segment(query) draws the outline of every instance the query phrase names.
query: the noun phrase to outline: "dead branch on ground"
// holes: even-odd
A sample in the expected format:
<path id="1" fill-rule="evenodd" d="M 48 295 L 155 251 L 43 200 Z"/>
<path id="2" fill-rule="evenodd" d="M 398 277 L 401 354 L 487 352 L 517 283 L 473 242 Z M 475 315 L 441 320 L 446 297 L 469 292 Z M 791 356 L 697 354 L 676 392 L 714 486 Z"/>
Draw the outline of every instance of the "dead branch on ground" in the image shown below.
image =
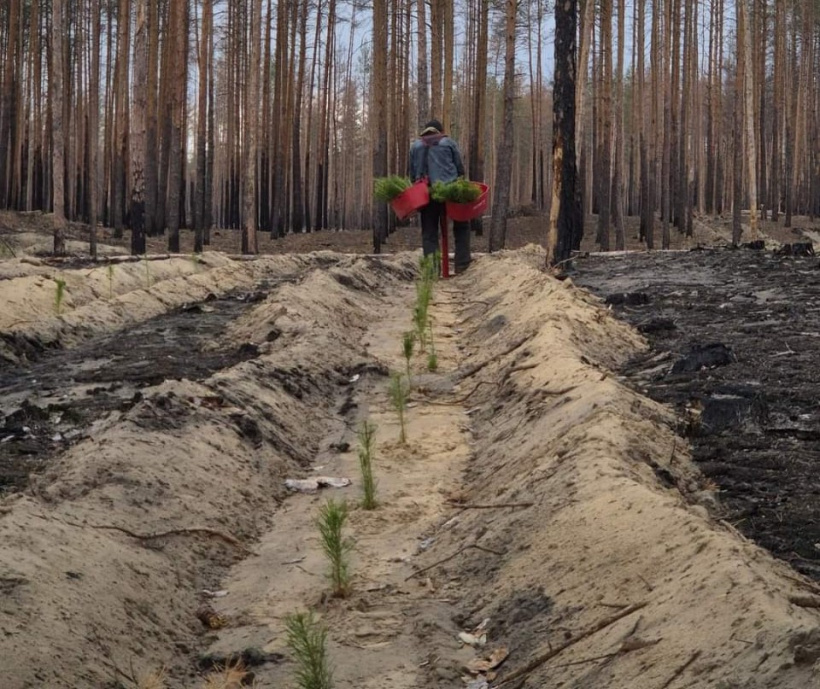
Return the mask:
<path id="1" fill-rule="evenodd" d="M 676 679 L 682 675 L 685 671 L 701 654 L 701 650 L 695 650 L 690 656 L 687 661 L 677 668 L 673 674 L 659 689 L 667 689 Z"/>
<path id="2" fill-rule="evenodd" d="M 434 563 L 405 577 L 405 581 L 413 578 L 453 559 L 468 549 L 472 548 L 491 554 L 502 557 L 503 553 L 475 544 L 469 544 L 464 546 L 445 558 Z"/>
<path id="3" fill-rule="evenodd" d="M 88 528 L 100 530 L 118 531 L 136 540 L 149 541 L 176 535 L 204 534 L 213 537 L 237 548 L 246 554 L 252 552 L 234 536 L 208 527 L 185 527 L 147 534 L 141 534 L 121 526 L 111 525 L 83 524 L 66 520 L 54 519 L 59 523 L 78 528 Z M 52 520 L 44 515 L 35 515 L 47 521 Z"/>
<path id="4" fill-rule="evenodd" d="M 623 610 L 599 621 L 591 627 L 564 643 L 539 656 L 519 670 L 515 671 L 501 681 L 498 686 L 503 686 L 514 680 L 528 675 L 538 668 L 570 647 L 608 627 L 620 620 L 645 607 L 649 603 L 645 601 L 628 606 Z"/>
<path id="5" fill-rule="evenodd" d="M 467 368 L 465 371 L 458 376 L 461 381 L 474 375 L 490 364 L 511 353 L 523 345 L 533 337 L 532 333 L 515 340 L 512 344 L 503 351 L 498 354 L 491 357 L 480 363 Z"/>
<path id="6" fill-rule="evenodd" d="M 448 506 L 458 509 L 491 509 L 514 508 L 525 508 L 534 506 L 535 502 L 509 503 L 487 504 L 479 504 L 459 503 L 455 501 L 450 501 Z"/>

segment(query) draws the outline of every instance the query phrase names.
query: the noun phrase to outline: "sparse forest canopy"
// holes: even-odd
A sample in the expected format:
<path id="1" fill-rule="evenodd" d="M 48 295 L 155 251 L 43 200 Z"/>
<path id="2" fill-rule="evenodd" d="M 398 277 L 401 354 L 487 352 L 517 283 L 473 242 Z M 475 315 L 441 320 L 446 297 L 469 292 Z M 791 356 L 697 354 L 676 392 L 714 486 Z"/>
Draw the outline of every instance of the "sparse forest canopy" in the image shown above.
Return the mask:
<path id="1" fill-rule="evenodd" d="M 552 194 L 552 107 L 554 7 L 548 0 L 377 0 L 135 0 L 4 0 L 0 5 L 0 209 L 54 211 L 56 221 L 101 221 L 118 233 L 133 229 L 132 251 L 144 252 L 144 237 L 166 232 L 171 251 L 178 247 L 180 228 L 196 229 L 197 247 L 208 244 L 210 227 L 243 228 L 243 250 L 255 252 L 255 232 L 287 233 L 326 228 L 368 229 L 374 227 L 373 177 L 406 173 L 408 146 L 420 123 L 437 116 L 460 145 L 471 177 L 495 184 L 506 121 L 512 124 L 508 206 L 547 211 Z M 820 9 L 813 0 L 588 0 L 577 2 L 576 58 L 579 82 L 574 109 L 579 192 L 584 215 L 596 214 L 595 232 L 602 248 L 623 246 L 625 217 L 638 216 L 645 244 L 668 246 L 671 231 L 691 233 L 695 215 L 734 213 L 736 242 L 764 216 L 790 224 L 793 214 L 820 214 Z M 513 75 L 512 120 L 504 118 L 505 72 Z M 515 13 L 514 72 L 508 69 L 511 3 Z M 375 8 L 383 26 L 372 26 Z"/>

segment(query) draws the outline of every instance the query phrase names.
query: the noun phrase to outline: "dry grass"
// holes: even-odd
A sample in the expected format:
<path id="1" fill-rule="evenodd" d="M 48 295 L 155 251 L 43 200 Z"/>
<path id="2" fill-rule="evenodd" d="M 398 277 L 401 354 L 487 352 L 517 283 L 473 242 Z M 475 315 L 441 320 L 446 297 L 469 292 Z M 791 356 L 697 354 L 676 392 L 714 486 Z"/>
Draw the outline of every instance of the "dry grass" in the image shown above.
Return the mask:
<path id="1" fill-rule="evenodd" d="M 221 671 L 212 673 L 205 677 L 201 689 L 242 689 L 249 686 L 253 687 L 257 686 L 255 682 L 248 684 L 243 683 L 248 673 L 242 666 L 228 667 Z M 165 671 L 164 669 L 139 678 L 137 682 L 138 689 L 167 689 L 165 678 Z"/>
<path id="2" fill-rule="evenodd" d="M 221 672 L 212 674 L 207 677 L 202 689 L 240 689 L 247 686 L 256 686 L 255 683 L 248 685 L 242 683 L 248 672 L 240 666 L 235 666 L 226 668 Z"/>
<path id="3" fill-rule="evenodd" d="M 137 682 L 138 689 L 165 689 L 166 686 L 165 681 L 165 670 L 163 669 L 158 671 L 150 673 L 150 674 L 144 677 L 140 677 Z"/>

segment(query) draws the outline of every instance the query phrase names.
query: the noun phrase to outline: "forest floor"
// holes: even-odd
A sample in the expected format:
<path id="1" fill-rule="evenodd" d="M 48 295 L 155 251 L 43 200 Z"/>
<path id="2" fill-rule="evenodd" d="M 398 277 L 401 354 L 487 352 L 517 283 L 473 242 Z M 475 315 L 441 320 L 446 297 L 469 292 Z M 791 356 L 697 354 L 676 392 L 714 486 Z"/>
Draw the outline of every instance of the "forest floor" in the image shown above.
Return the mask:
<path id="1" fill-rule="evenodd" d="M 820 490 L 813 464 L 820 454 L 817 412 L 818 258 L 773 253 L 776 243 L 806 241 L 816 229 L 805 219 L 797 232 L 767 232 L 767 249 L 594 255 L 578 260 L 571 278 L 559 281 L 542 272 L 543 251 L 535 246 L 480 257 L 465 275 L 437 283 L 431 315 L 439 369 L 427 372 L 425 355 L 414 357 L 406 444 L 388 397 L 389 371 L 403 371 L 402 335 L 410 329 L 418 252 L 369 257 L 367 233 L 317 233 L 273 242 L 282 251 L 250 261 L 231 260 L 226 253 L 94 266 L 81 261 L 56 266 L 36 256 L 49 241 L 37 219 L 5 216 L 0 236 L 16 256 L 0 261 L 0 651 L 4 687 L 199 688 L 214 665 L 241 657 L 258 687 L 291 686 L 295 665 L 286 646 L 285 616 L 312 608 L 327 626 L 337 687 L 682 689 L 686 687 L 802 689 L 820 685 L 820 531 L 813 499 Z M 327 497 L 348 500 L 354 586 L 346 599 L 331 598 L 314 520 Z M 361 509 L 356 433 L 365 419 L 375 424 L 379 509 Z M 698 222 L 695 239 L 676 238 L 676 247 L 726 243 L 726 222 Z M 351 478 L 351 485 L 308 493 L 286 489 L 286 479 Z M 544 220 L 518 217 L 510 234 L 530 244 Z M 418 229 L 406 228 L 390 238 L 389 248 L 413 249 Z"/>

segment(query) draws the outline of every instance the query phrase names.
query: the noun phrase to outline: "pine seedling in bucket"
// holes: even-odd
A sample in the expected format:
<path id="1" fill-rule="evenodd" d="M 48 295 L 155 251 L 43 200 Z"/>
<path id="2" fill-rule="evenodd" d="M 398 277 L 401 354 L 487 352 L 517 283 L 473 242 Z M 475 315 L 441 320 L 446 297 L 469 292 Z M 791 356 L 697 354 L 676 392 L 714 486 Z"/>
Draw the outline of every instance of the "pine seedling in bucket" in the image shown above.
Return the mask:
<path id="1" fill-rule="evenodd" d="M 391 376 L 389 391 L 391 401 L 398 415 L 400 427 L 400 443 L 406 443 L 405 415 L 407 403 L 408 389 L 404 382 L 403 377 L 400 373 L 394 372 Z"/>
<path id="2" fill-rule="evenodd" d="M 376 498 L 376 484 L 373 473 L 373 468 L 372 464 L 375 451 L 375 434 L 376 428 L 374 424 L 364 421 L 358 433 L 360 446 L 358 452 L 359 461 L 362 478 L 362 488 L 363 492 L 362 503 L 362 507 L 367 510 L 375 509 L 378 505 Z"/>
<path id="3" fill-rule="evenodd" d="M 406 363 L 406 369 L 408 382 L 408 386 L 411 386 L 411 360 L 414 352 L 415 338 L 415 333 L 412 331 L 406 331 L 403 336 L 403 353 Z"/>
<path id="4" fill-rule="evenodd" d="M 348 515 L 348 509 L 345 502 L 337 502 L 331 499 L 320 509 L 320 513 L 317 523 L 320 534 L 321 545 L 330 565 L 329 578 L 331 582 L 333 595 L 337 597 L 344 597 L 350 592 L 351 578 L 349 571 L 349 554 L 352 549 L 352 543 L 350 539 L 343 537 L 343 527 Z"/>
<path id="5" fill-rule="evenodd" d="M 323 624 L 315 619 L 311 612 L 293 614 L 286 617 L 285 622 L 287 633 L 287 643 L 296 664 L 295 679 L 299 689 L 333 689 L 332 675 L 327 654 L 327 631 Z"/>
<path id="6" fill-rule="evenodd" d="M 66 283 L 63 279 L 55 278 L 55 311 L 58 316 L 61 314 L 61 309 L 65 294 L 65 289 Z"/>

